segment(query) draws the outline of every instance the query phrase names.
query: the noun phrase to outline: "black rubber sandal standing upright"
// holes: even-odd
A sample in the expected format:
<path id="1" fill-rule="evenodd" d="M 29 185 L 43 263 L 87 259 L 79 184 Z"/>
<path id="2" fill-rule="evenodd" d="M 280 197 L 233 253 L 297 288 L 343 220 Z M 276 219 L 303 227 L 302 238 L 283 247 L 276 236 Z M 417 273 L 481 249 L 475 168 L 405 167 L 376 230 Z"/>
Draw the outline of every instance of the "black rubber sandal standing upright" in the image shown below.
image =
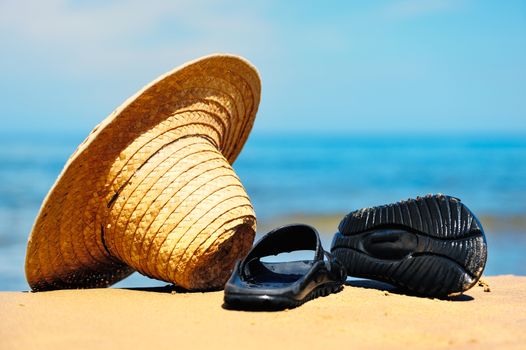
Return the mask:
<path id="1" fill-rule="evenodd" d="M 387 282 L 420 295 L 441 297 L 461 293 L 472 287 L 479 279 L 485 266 L 487 255 L 487 244 L 482 226 L 475 216 L 459 199 L 444 195 L 429 195 L 392 204 L 358 210 L 350 213 L 343 219 L 333 240 L 331 251 L 337 259 L 343 263 L 349 276 L 363 277 Z"/>
<path id="2" fill-rule="evenodd" d="M 324 296 L 339 291 L 346 279 L 346 274 L 342 265 L 331 256 L 328 252 L 324 251 L 317 231 L 311 226 L 299 224 L 295 224 L 281 227 L 270 232 L 257 242 L 245 259 L 237 264 L 230 279 L 225 285 L 224 300 L 227 308 L 254 310 L 260 309 L 277 310 L 296 307 L 319 296 Z M 314 259 L 305 261 L 275 262 L 264 262 L 259 259 L 263 257 L 301 250 L 314 250 Z"/>

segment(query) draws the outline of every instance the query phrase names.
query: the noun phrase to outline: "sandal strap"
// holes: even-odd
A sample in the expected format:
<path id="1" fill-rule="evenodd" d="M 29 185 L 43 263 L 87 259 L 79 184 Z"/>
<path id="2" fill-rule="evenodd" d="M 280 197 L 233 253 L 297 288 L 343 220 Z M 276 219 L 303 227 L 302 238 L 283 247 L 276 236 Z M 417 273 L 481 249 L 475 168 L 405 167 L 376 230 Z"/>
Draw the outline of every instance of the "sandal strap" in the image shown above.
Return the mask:
<path id="1" fill-rule="evenodd" d="M 275 255 L 294 251 L 305 250 L 315 250 L 314 260 L 323 260 L 325 252 L 322 247 L 319 234 L 315 228 L 311 226 L 303 224 L 290 224 L 274 229 L 260 239 L 254 246 L 241 264 L 241 271 L 244 271 L 248 263 L 254 260 L 258 260 L 263 257 Z"/>
<path id="2" fill-rule="evenodd" d="M 324 251 L 325 260 L 324 258 L 324 260 L 326 264 L 328 270 L 332 271 L 333 269 L 333 264 L 335 260 L 334 256 L 330 253 L 326 251 Z"/>

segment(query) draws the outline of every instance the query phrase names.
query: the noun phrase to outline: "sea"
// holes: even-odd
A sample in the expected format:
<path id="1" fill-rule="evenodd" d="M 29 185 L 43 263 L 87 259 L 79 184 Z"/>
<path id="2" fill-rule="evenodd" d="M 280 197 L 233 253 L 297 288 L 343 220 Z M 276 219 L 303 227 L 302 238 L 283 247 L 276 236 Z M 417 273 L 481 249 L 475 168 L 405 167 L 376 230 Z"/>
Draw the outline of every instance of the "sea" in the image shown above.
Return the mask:
<path id="1" fill-rule="evenodd" d="M 252 200 L 258 219 L 258 238 L 279 223 L 306 221 L 311 224 L 320 223 L 323 245 L 328 249 L 339 218 L 353 210 L 433 193 L 441 193 L 458 197 L 479 217 L 485 228 L 488 244 L 488 259 L 485 275 L 510 274 L 526 275 L 526 135 L 504 134 L 367 134 L 349 133 L 293 134 L 253 132 L 233 166 Z M 28 235 L 43 199 L 71 154 L 86 135 L 82 132 L 48 132 L 0 133 L 0 290 L 29 290 L 24 274 L 24 262 Z M 136 274 L 119 283 L 116 287 L 147 287 L 167 284 Z"/>

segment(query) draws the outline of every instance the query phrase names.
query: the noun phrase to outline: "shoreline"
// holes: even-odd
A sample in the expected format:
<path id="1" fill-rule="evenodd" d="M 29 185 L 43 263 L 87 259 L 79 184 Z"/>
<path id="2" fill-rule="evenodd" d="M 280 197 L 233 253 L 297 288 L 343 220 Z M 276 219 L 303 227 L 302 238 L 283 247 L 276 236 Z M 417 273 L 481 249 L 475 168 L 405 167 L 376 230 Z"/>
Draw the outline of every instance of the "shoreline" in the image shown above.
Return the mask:
<path id="1" fill-rule="evenodd" d="M 347 213 L 331 213 L 323 214 L 315 213 L 309 214 L 299 213 L 291 214 L 260 219 L 258 222 L 258 233 L 266 232 L 281 225 L 293 223 L 303 223 L 311 225 L 315 227 L 322 233 L 335 233 L 340 222 Z M 507 215 L 501 214 L 483 213 L 477 216 L 483 226 L 486 233 L 494 234 L 498 235 L 504 232 L 518 233 L 522 233 L 526 234 L 526 214 L 515 214 Z"/>
<path id="2" fill-rule="evenodd" d="M 353 346 L 371 348 L 386 347 L 397 349 L 412 347 L 421 348 L 523 348 L 526 344 L 526 276 L 501 275 L 483 278 L 490 286 L 490 292 L 484 292 L 484 288 L 477 285 L 459 297 L 443 300 L 404 295 L 389 285 L 367 280 L 349 281 L 342 292 L 311 301 L 295 309 L 278 312 L 244 312 L 227 310 L 222 307 L 223 292 L 183 293 L 168 287 L 155 288 L 68 290 L 35 293 L 21 292 L 0 292 L 0 349 L 46 348 L 69 349 L 93 349 L 135 347 L 176 348 L 255 348 L 266 349 Z"/>

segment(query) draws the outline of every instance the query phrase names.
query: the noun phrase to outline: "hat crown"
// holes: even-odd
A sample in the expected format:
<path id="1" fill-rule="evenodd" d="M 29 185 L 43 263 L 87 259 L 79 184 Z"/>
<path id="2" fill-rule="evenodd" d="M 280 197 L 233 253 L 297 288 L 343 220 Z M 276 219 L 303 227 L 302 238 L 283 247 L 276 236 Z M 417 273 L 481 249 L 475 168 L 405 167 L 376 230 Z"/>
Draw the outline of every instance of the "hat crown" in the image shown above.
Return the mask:
<path id="1" fill-rule="evenodd" d="M 114 257 L 145 275 L 195 289 L 222 285 L 230 273 L 236 259 L 249 249 L 255 233 L 255 215 L 249 199 L 241 183 L 228 162 L 209 139 L 193 135 L 163 145 L 158 137 L 152 139 L 159 151 L 147 158 L 138 171 L 121 177 L 129 180 L 113 195 L 108 194 L 108 204 L 100 207 L 103 213 L 99 214 L 104 248 Z M 214 262 L 204 256 L 216 257 Z M 195 273 L 203 270 L 209 273 Z"/>

